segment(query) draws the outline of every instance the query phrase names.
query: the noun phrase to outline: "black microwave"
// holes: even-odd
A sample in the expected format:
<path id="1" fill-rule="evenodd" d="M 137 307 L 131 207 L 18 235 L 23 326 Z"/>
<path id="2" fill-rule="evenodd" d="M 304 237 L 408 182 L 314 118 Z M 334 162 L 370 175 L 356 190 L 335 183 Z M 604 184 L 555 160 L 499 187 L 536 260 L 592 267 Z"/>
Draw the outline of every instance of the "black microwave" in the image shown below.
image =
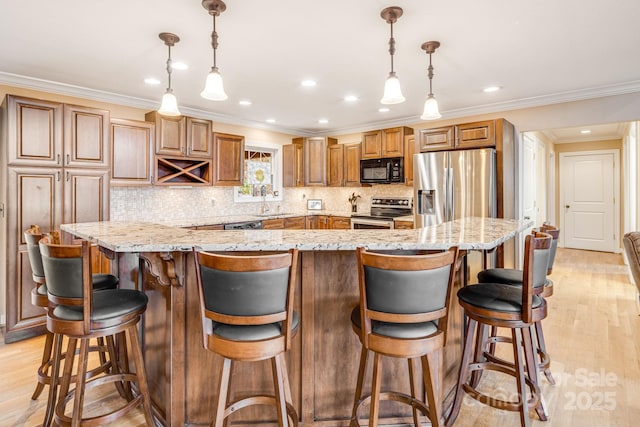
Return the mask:
<path id="1" fill-rule="evenodd" d="M 366 159 L 360 160 L 360 182 L 372 184 L 375 183 L 381 184 L 398 183 L 402 183 L 404 180 L 404 167 L 403 163 L 404 159 L 400 156 L 395 158 Z"/>

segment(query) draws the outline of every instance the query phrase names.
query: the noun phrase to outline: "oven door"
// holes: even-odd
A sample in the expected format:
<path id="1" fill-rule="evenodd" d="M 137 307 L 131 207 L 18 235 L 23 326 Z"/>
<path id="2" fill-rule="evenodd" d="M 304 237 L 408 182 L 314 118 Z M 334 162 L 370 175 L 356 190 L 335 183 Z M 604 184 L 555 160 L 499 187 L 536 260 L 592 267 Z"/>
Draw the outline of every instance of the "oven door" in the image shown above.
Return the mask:
<path id="1" fill-rule="evenodd" d="M 375 219 L 361 218 L 351 218 L 351 229 L 394 229 L 394 221 L 392 220 Z"/>

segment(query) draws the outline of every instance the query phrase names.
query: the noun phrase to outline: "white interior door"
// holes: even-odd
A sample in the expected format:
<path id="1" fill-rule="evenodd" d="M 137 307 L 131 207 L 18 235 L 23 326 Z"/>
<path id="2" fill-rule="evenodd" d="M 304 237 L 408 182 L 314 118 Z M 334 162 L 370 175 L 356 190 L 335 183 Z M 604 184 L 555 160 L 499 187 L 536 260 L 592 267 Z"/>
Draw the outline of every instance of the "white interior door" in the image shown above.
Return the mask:
<path id="1" fill-rule="evenodd" d="M 619 212 L 617 205 L 619 186 L 617 166 L 619 164 L 617 150 L 598 152 L 588 152 L 562 153 L 560 159 L 560 173 L 561 199 L 560 214 L 563 243 L 564 247 L 610 252 L 615 252 L 619 246 L 617 236 Z"/>

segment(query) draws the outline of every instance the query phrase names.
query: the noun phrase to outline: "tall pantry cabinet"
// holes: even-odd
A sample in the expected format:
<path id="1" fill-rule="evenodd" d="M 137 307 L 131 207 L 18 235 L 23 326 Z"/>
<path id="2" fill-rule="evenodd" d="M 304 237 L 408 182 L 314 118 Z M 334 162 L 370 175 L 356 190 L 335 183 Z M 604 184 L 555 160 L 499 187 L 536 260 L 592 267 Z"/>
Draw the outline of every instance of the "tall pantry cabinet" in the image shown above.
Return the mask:
<path id="1" fill-rule="evenodd" d="M 7 261 L 0 266 L 0 277 L 6 288 L 6 327 L 5 342 L 11 342 L 43 332 L 44 314 L 41 308 L 31 306 L 30 293 L 34 286 L 23 232 L 33 224 L 40 225 L 44 233 L 59 228 L 61 223 L 98 221 L 107 220 L 109 215 L 109 111 L 54 102 L 7 95 L 2 107 L 2 126 L 0 150 L 0 170 L 2 178 L 0 206 L 2 223 L 1 259 Z"/>

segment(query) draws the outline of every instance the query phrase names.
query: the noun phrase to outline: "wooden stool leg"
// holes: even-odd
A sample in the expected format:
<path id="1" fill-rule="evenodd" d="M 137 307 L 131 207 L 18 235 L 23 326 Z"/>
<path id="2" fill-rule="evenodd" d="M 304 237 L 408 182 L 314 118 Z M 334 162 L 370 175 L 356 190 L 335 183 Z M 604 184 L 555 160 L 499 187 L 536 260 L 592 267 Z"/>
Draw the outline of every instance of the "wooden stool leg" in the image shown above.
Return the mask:
<path id="1" fill-rule="evenodd" d="M 416 400 L 416 393 L 414 377 L 414 362 L 412 358 L 407 358 L 408 365 L 409 379 L 410 383 L 410 387 L 411 397 Z M 413 417 L 414 421 L 414 427 L 420 427 L 421 425 L 419 417 L 419 413 L 415 406 L 412 406 Z"/>
<path id="2" fill-rule="evenodd" d="M 139 391 L 142 396 L 142 407 L 145 417 L 146 422 L 148 427 L 153 427 L 154 425 L 153 418 L 151 412 L 151 402 L 142 352 L 138 335 L 137 324 L 136 324 L 128 328 L 129 335 L 136 373 L 137 380 Z"/>
<path id="3" fill-rule="evenodd" d="M 362 396 L 363 383 L 367 365 L 369 352 L 364 346 L 362 346 L 357 380 L 356 388 L 353 406 L 352 413 L 352 419 L 355 423 L 357 427 L 357 412 L 358 404 Z"/>
<path id="4" fill-rule="evenodd" d="M 527 374 L 530 380 L 536 384 L 539 388 L 541 380 L 540 373 L 538 368 L 535 345 L 533 345 L 532 330 L 535 327 L 532 325 L 531 327 L 522 329 L 523 341 L 523 345 L 525 353 Z M 542 394 L 540 393 L 539 398 L 539 402 L 535 409 L 538 416 L 541 421 L 548 421 L 548 411 Z"/>
<path id="5" fill-rule="evenodd" d="M 475 347 L 474 354 L 474 363 L 480 363 L 485 361 L 484 352 L 484 345 L 488 338 L 488 326 L 480 323 L 477 330 Z M 474 370 L 471 374 L 471 378 L 470 383 L 471 387 L 475 388 L 479 383 L 483 374 L 482 370 Z"/>
<path id="6" fill-rule="evenodd" d="M 523 427 L 530 427 L 530 421 L 528 412 L 527 395 L 527 386 L 525 381 L 524 370 L 525 369 L 523 361 L 522 332 L 519 328 L 514 328 L 512 331 L 512 335 L 514 358 L 516 372 L 517 388 L 519 396 L 520 415 L 521 425 Z"/>
<path id="7" fill-rule="evenodd" d="M 89 338 L 80 339 L 80 348 L 78 364 L 78 369 L 76 375 L 76 381 L 74 401 L 71 427 L 80 427 L 82 418 L 85 388 L 89 346 Z M 65 395 L 60 395 L 63 400 Z"/>
<path id="8" fill-rule="evenodd" d="M 372 382 L 372 387 L 370 408 L 370 412 L 369 427 L 377 427 L 378 423 L 380 400 L 381 378 L 381 354 L 374 352 L 374 360 Z"/>
<path id="9" fill-rule="evenodd" d="M 224 422 L 224 415 L 226 407 L 227 397 L 229 388 L 231 361 L 230 359 L 224 358 L 218 387 L 219 392 L 217 405 L 216 410 L 215 418 L 212 427 L 222 427 Z"/>
<path id="10" fill-rule="evenodd" d="M 430 419 L 432 427 L 438 427 L 442 426 L 442 410 L 440 396 L 440 386 L 442 383 L 442 371 L 439 369 L 438 356 L 436 352 L 430 352 L 422 357 L 422 366 L 425 386 L 426 388 Z"/>
<path id="11" fill-rule="evenodd" d="M 272 357 L 272 366 L 275 395 L 278 423 L 279 427 L 288 427 L 288 423 L 286 403 L 285 388 L 283 380 L 283 373 L 282 375 L 283 368 L 280 357 Z"/>
<path id="12" fill-rule="evenodd" d="M 537 347 L 545 354 L 547 354 L 546 345 L 541 321 L 534 322 L 537 340 Z M 545 376 L 550 384 L 555 385 L 556 383 L 555 379 L 554 379 L 549 367 L 545 367 L 544 372 Z"/>
<path id="13" fill-rule="evenodd" d="M 77 339 L 73 338 L 68 338 L 67 349 L 64 358 L 64 367 L 60 382 L 59 398 L 55 406 L 54 419 L 64 414 L 65 404 L 65 398 L 69 391 L 73 373 L 73 367 L 75 360 L 75 353 L 77 345 Z"/>
<path id="14" fill-rule="evenodd" d="M 48 398 L 43 427 L 49 427 L 51 424 L 56 405 L 59 382 L 60 367 L 62 356 L 62 344 L 63 336 L 60 334 L 52 334 L 53 340 L 53 362 L 51 372 L 51 381 L 49 385 L 49 389 Z"/>
<path id="15" fill-rule="evenodd" d="M 54 338 L 51 332 L 47 331 L 46 333 L 41 364 L 38 370 L 38 383 L 31 397 L 32 400 L 35 400 L 39 397 L 43 390 L 45 385 L 47 375 L 50 378 L 49 369 L 52 359 L 52 354 L 53 342 Z M 50 385 L 50 379 L 49 380 Z"/>
<path id="16" fill-rule="evenodd" d="M 477 322 L 473 318 L 468 318 L 466 331 L 465 342 L 463 348 L 463 353 L 458 376 L 453 404 L 450 412 L 447 418 L 446 425 L 450 425 L 457 417 L 460 411 L 464 396 L 463 391 L 463 385 L 466 381 L 469 370 L 469 360 L 471 356 L 471 350 Z"/>
<path id="17" fill-rule="evenodd" d="M 282 373 L 283 380 L 285 388 L 284 387 L 286 403 L 293 405 L 292 395 L 291 390 L 290 383 L 288 375 L 288 370 L 286 360 L 285 353 L 280 353 L 277 357 L 281 358 L 281 364 L 283 368 Z M 293 417 L 293 413 L 291 421 L 292 426 L 298 426 L 298 419 Z M 295 413 L 296 418 L 298 413 Z"/>
<path id="18" fill-rule="evenodd" d="M 118 359 L 116 348 L 113 336 L 107 336 L 106 339 L 107 350 L 109 355 L 110 365 L 110 373 L 116 375 L 128 371 L 121 369 Z M 122 397 L 128 401 L 132 401 L 133 397 L 131 393 L 131 389 L 128 381 L 116 381 L 115 384 L 117 390 L 121 397 Z"/>

